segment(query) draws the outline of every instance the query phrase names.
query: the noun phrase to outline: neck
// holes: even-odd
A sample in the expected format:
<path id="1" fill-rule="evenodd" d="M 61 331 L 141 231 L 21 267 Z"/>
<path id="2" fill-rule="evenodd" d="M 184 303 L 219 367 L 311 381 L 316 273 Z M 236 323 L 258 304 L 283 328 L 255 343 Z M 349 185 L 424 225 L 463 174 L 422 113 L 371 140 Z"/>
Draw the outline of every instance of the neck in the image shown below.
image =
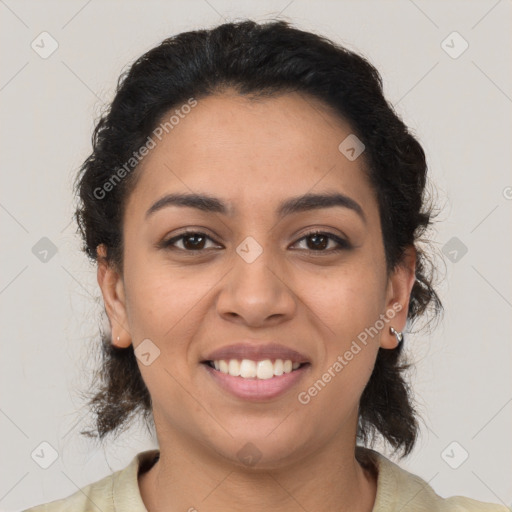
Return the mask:
<path id="1" fill-rule="evenodd" d="M 139 475 L 139 485 L 142 497 L 148 512 L 169 512 L 201 510 L 207 512 L 226 512 L 238 510 L 289 512 L 300 510 L 314 510 L 320 512 L 371 512 L 375 501 L 377 484 L 374 472 L 363 468 L 355 457 L 355 442 L 349 446 L 341 442 L 331 444 L 288 465 L 269 470 L 259 470 L 254 467 L 242 468 L 218 457 L 214 458 L 205 453 L 205 449 L 187 440 L 174 437 L 174 442 L 160 445 L 160 458 L 148 472 Z"/>

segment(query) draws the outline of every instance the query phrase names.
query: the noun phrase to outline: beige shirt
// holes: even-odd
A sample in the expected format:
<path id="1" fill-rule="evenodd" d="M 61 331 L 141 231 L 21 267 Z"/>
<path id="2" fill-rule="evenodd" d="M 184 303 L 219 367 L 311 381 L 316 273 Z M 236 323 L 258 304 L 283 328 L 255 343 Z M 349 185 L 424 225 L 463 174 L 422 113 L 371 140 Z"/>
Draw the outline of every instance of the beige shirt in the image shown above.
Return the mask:
<path id="1" fill-rule="evenodd" d="M 460 496 L 443 498 L 436 494 L 430 485 L 419 477 L 405 470 L 378 452 L 367 448 L 357 447 L 362 456 L 371 460 L 378 471 L 376 500 L 372 512 L 473 512 L 510 512 L 510 509 L 502 505 L 487 503 Z M 137 454 L 127 467 L 84 487 L 70 496 L 25 510 L 26 512 L 147 512 L 141 497 L 138 484 L 138 471 L 149 471 L 159 450 L 148 450 Z"/>

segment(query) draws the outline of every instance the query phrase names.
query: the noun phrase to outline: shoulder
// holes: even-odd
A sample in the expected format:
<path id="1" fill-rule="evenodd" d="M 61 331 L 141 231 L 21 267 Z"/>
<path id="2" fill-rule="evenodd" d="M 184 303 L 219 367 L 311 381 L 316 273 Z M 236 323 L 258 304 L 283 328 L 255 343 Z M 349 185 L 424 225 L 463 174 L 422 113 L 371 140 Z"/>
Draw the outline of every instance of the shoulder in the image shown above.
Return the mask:
<path id="1" fill-rule="evenodd" d="M 80 489 L 74 493 L 66 497 L 30 508 L 23 512 L 83 512 L 95 510 L 101 510 L 104 512 L 114 512 L 111 507 L 113 483 L 114 479 L 119 472 L 116 472 L 102 479 L 88 485 Z"/>
<path id="2" fill-rule="evenodd" d="M 377 491 L 375 503 L 372 512 L 388 512 L 396 510 L 400 510 L 413 512 L 417 511 L 442 512 L 510 512 L 510 509 L 503 505 L 488 503 L 461 496 L 454 496 L 447 498 L 440 497 L 429 484 L 420 477 L 403 469 L 380 453 L 370 449 L 357 446 L 358 460 L 370 459 L 374 464 L 377 470 Z"/>
<path id="3" fill-rule="evenodd" d="M 158 450 L 148 450 L 138 453 L 126 467 L 80 489 L 67 497 L 43 504 L 25 510 L 22 512 L 96 512 L 100 510 L 104 512 L 113 512 L 127 509 L 131 512 L 147 512 L 141 497 L 138 485 L 138 473 L 140 469 L 150 463 L 158 452 Z"/>

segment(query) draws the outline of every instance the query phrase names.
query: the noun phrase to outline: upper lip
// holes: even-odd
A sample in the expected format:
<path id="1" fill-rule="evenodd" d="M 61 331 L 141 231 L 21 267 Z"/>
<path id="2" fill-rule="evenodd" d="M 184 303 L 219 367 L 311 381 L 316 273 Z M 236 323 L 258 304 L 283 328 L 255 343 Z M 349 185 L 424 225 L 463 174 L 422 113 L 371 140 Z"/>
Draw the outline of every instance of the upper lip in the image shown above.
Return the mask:
<path id="1" fill-rule="evenodd" d="M 208 355 L 202 362 L 215 361 L 215 360 L 246 359 L 257 361 L 267 359 L 275 359 L 290 360 L 293 362 L 305 363 L 309 361 L 307 357 L 294 349 L 275 343 L 245 342 L 225 346 L 215 350 Z"/>

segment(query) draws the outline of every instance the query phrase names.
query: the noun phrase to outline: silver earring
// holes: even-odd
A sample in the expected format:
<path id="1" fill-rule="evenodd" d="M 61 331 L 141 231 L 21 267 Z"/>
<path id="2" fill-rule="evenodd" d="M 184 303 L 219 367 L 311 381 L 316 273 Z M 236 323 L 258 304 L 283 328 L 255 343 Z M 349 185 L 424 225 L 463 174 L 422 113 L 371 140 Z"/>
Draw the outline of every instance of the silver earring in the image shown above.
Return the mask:
<path id="1" fill-rule="evenodd" d="M 397 343 L 400 344 L 403 340 L 403 333 L 395 330 L 393 327 L 390 327 L 390 330 L 391 334 L 394 334 L 397 340 Z"/>

